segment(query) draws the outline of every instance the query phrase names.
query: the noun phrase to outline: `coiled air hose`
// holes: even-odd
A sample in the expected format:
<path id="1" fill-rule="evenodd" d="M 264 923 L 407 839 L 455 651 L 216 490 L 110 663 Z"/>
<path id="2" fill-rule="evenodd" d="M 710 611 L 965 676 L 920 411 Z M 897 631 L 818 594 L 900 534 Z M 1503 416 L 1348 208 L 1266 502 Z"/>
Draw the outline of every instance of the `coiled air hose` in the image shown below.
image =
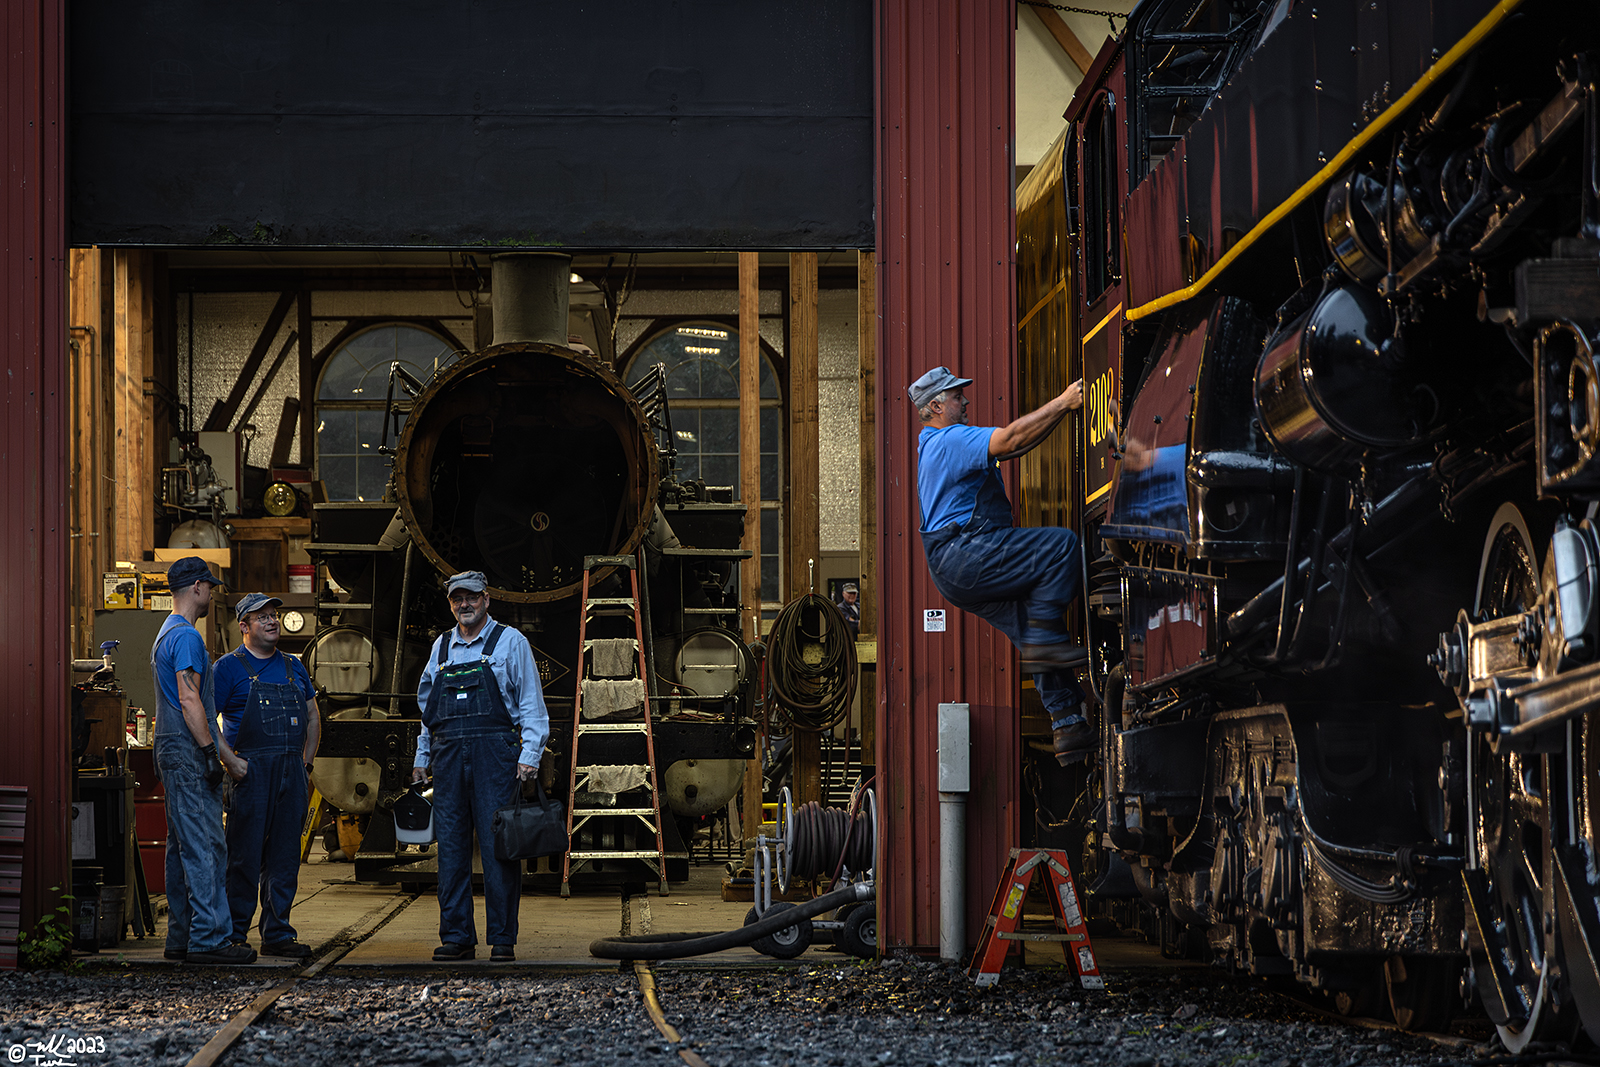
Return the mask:
<path id="1" fill-rule="evenodd" d="M 825 807 L 814 801 L 800 806 L 793 811 L 793 838 L 786 843 L 787 881 L 809 881 L 820 876 L 837 877 L 843 867 L 855 872 L 865 872 L 874 865 L 874 832 L 868 812 L 832 807 Z"/>
<path id="2" fill-rule="evenodd" d="M 796 924 L 846 904 L 873 900 L 875 896 L 873 882 L 861 882 L 836 890 L 790 908 L 774 909 L 752 924 L 733 930 L 719 932 L 671 933 L 621 936 L 596 940 L 588 947 L 592 956 L 602 959 L 650 961 L 685 958 L 748 945 L 761 938 L 775 934 Z"/>
<path id="3" fill-rule="evenodd" d="M 816 594 L 808 594 L 787 604 L 775 619 L 767 641 L 766 677 L 768 698 L 797 728 L 817 732 L 828 731 L 848 715 L 855 696 L 858 670 L 853 638 L 843 617 L 832 602 Z"/>

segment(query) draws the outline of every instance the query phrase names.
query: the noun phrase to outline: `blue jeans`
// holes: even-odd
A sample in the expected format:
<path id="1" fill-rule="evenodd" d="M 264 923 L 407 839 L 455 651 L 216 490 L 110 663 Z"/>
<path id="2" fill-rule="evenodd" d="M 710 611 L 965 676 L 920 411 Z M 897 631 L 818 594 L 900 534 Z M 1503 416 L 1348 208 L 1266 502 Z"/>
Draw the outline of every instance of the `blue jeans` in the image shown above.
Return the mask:
<path id="1" fill-rule="evenodd" d="M 923 535 L 930 571 L 940 593 L 955 606 L 990 622 L 1017 647 L 1063 643 L 1072 639 L 1063 621 L 1065 612 L 1078 595 L 1081 587 L 1081 550 L 1075 532 L 1064 528 L 1012 528 L 966 533 L 949 528 Z M 1056 721 L 1082 722 L 1083 691 L 1070 671 L 1048 671 L 1032 675 L 1044 707 Z"/>
<path id="2" fill-rule="evenodd" d="M 300 861 L 300 843 L 307 807 L 308 789 L 301 751 L 247 756 L 248 772 L 235 789 L 226 831 L 228 859 L 226 887 L 234 940 L 244 940 L 254 917 L 258 890 L 261 904 L 260 932 L 263 946 L 295 940 L 296 932 L 288 920 L 296 893 Z"/>
<path id="3" fill-rule="evenodd" d="M 433 738 L 430 764 L 433 773 L 435 834 L 438 840 L 438 890 L 441 942 L 477 945 L 472 888 L 472 845 L 475 830 L 483 869 L 487 942 L 492 945 L 514 945 L 517 940 L 522 867 L 521 861 L 499 861 L 494 854 L 492 827 L 495 811 L 514 802 L 519 785 L 515 774 L 521 744 L 514 731 L 509 730 L 458 738 Z"/>
<path id="4" fill-rule="evenodd" d="M 169 916 L 166 950 L 200 952 L 215 950 L 229 944 L 232 927 L 224 885 L 226 858 L 220 791 L 212 789 L 203 778 L 208 761 L 187 733 L 155 738 L 156 763 L 165 791 L 165 807 L 168 826 L 165 871 Z"/>

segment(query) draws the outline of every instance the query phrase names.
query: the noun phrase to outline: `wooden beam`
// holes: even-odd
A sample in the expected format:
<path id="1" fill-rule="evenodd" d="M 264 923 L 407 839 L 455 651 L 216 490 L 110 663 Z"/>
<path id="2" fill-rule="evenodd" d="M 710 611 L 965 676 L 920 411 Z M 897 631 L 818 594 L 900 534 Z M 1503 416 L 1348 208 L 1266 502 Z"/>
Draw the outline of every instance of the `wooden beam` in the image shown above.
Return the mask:
<path id="1" fill-rule="evenodd" d="M 747 509 L 742 547 L 753 555 L 740 563 L 741 630 L 746 642 L 753 642 L 761 636 L 760 422 L 759 394 L 760 366 L 759 327 L 759 254 L 740 251 L 738 259 L 740 362 L 739 414 L 740 424 L 740 497 Z M 746 842 L 759 835 L 763 794 L 762 754 L 760 745 L 753 759 L 747 760 L 743 790 L 743 831 Z"/>
<path id="2" fill-rule="evenodd" d="M 239 417 L 239 423 L 241 427 L 249 421 L 278 374 L 287 356 L 299 339 L 299 332 L 292 329 L 264 377 Z"/>
<path id="3" fill-rule="evenodd" d="M 86 658 L 93 646 L 93 610 L 100 603 L 101 573 L 96 550 L 100 539 L 96 490 L 105 472 L 96 445 L 107 421 L 100 417 L 96 405 L 100 392 L 97 374 L 102 340 L 100 313 L 100 249 L 94 248 L 69 251 L 68 317 L 69 329 L 69 417 L 71 421 L 69 460 L 71 549 L 69 558 L 71 657 Z"/>
<path id="4" fill-rule="evenodd" d="M 818 372 L 819 352 L 817 253 L 805 252 L 789 255 L 790 293 L 787 373 L 789 424 L 789 507 L 785 522 L 788 535 L 787 600 L 792 602 L 814 591 L 814 569 L 820 555 L 820 485 Z M 793 737 L 793 782 L 795 803 L 822 802 L 821 733 L 796 728 Z"/>
<path id="5" fill-rule="evenodd" d="M 116 560 L 140 561 L 146 548 L 153 547 L 153 494 L 149 442 L 149 414 L 144 395 L 144 379 L 154 365 L 148 350 L 150 341 L 146 270 L 147 252 L 117 250 L 113 255 L 113 332 L 115 457 L 114 465 L 116 530 L 113 542 Z"/>
<path id="6" fill-rule="evenodd" d="M 315 453 L 313 436 L 316 387 L 316 369 L 319 365 L 312 347 L 313 340 L 312 293 L 309 287 L 301 290 L 298 303 L 299 367 L 299 396 L 304 399 L 299 411 L 300 466 L 312 468 Z M 279 436 L 283 433 L 281 426 Z"/>
<path id="7" fill-rule="evenodd" d="M 858 293 L 859 412 L 860 469 L 859 598 L 861 614 L 860 632 L 862 639 L 877 635 L 877 609 L 876 424 L 876 345 L 878 318 L 877 312 L 875 251 L 860 251 L 858 255 L 859 286 Z"/>
<path id="8" fill-rule="evenodd" d="M 787 600 L 793 600 L 813 591 L 811 571 L 819 556 L 820 532 L 820 506 L 818 365 L 819 353 L 817 269 L 817 253 L 806 252 L 790 254 L 790 302 L 788 350 L 789 467 L 790 505 L 785 524 L 788 532 Z"/>
<path id="9" fill-rule="evenodd" d="M 228 396 L 212 410 L 203 427 L 204 432 L 218 432 L 232 428 L 234 417 L 254 380 L 296 297 L 295 292 L 285 292 L 280 295 L 261 332 L 246 359 Z"/>
<path id="10" fill-rule="evenodd" d="M 1094 56 L 1055 10 L 1045 8 L 1030 8 L 1077 68 L 1081 74 L 1086 73 L 1093 62 Z"/>
<path id="11" fill-rule="evenodd" d="M 740 499 L 747 508 L 742 547 L 753 554 L 750 559 L 741 563 L 741 602 L 743 609 L 743 633 L 747 642 L 753 642 L 761 636 L 761 581 L 760 463 L 759 379 L 760 371 L 758 257 L 756 253 L 740 252 L 739 259 L 740 408 Z"/>

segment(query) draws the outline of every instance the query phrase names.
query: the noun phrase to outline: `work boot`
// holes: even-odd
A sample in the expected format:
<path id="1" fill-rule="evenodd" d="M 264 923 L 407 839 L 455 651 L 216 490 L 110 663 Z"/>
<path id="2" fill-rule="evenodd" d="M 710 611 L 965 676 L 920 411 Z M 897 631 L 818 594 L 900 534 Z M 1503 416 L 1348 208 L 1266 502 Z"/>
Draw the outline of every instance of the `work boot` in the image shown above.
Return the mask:
<path id="1" fill-rule="evenodd" d="M 1082 646 L 1070 641 L 1040 645 L 1025 645 L 1020 648 L 1021 669 L 1026 675 L 1076 669 L 1085 665 L 1088 660 L 1088 651 Z"/>
<path id="2" fill-rule="evenodd" d="M 309 958 L 312 954 L 312 950 L 309 946 L 292 939 L 262 945 L 261 955 L 291 958 Z"/>
<path id="3" fill-rule="evenodd" d="M 1097 747 L 1098 739 L 1097 731 L 1086 721 L 1081 720 L 1070 724 L 1058 726 L 1053 724 L 1053 738 L 1056 758 L 1061 766 L 1067 767 L 1092 755 Z"/>
<path id="4" fill-rule="evenodd" d="M 444 942 L 433 953 L 433 960 L 439 962 L 469 960 L 473 959 L 475 955 L 474 945 Z"/>
<path id="5" fill-rule="evenodd" d="M 247 945 L 235 944 L 228 944 L 208 951 L 187 953 L 187 962 L 191 964 L 214 965 L 242 965 L 256 963 L 258 953 Z"/>

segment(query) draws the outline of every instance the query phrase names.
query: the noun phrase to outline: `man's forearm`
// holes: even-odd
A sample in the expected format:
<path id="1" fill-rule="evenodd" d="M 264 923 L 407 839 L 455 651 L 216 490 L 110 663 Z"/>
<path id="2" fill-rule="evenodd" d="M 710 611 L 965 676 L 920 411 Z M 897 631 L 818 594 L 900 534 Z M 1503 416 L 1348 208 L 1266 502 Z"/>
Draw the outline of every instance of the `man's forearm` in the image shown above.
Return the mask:
<path id="1" fill-rule="evenodd" d="M 1069 408 L 1064 397 L 1058 396 L 1035 411 L 1021 417 L 995 432 L 995 450 L 993 454 L 996 459 L 1011 459 L 1026 453 L 1047 437 L 1068 413 Z"/>
<path id="2" fill-rule="evenodd" d="M 185 723 L 197 744 L 203 748 L 213 742 L 212 727 L 208 719 L 203 700 L 199 691 L 199 683 L 194 672 L 190 671 L 178 672 L 177 678 L 180 706 Z"/>
<path id="3" fill-rule="evenodd" d="M 303 761 L 308 764 L 314 759 L 320 743 L 320 711 L 314 698 L 306 702 L 306 713 L 308 717 L 306 738 L 303 751 Z"/>

